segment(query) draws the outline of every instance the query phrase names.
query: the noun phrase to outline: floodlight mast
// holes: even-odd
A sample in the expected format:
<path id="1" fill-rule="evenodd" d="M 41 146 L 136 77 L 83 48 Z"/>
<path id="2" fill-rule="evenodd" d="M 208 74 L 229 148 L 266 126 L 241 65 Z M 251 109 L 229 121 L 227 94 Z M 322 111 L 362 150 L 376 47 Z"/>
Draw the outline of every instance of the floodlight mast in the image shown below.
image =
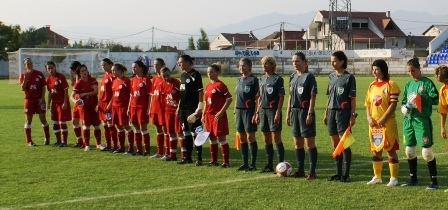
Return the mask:
<path id="1" fill-rule="evenodd" d="M 352 25 L 351 4 L 351 0 L 330 0 L 329 7 L 329 22 L 328 45 L 328 50 L 353 50 L 353 36 Z"/>

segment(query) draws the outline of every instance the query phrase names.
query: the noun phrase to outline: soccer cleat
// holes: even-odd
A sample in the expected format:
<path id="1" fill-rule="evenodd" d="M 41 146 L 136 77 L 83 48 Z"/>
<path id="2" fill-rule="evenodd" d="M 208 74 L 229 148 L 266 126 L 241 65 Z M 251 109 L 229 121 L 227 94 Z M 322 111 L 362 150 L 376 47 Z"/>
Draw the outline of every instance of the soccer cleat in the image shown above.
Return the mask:
<path id="1" fill-rule="evenodd" d="M 314 174 L 309 174 L 305 179 L 305 180 L 310 181 L 316 179 L 316 175 Z"/>
<path id="2" fill-rule="evenodd" d="M 328 181 L 339 181 L 343 178 L 342 177 L 338 175 L 335 175 L 331 176 L 331 177 L 326 180 Z"/>
<path id="3" fill-rule="evenodd" d="M 303 172 L 295 172 L 290 176 L 293 177 L 297 178 L 304 177 L 305 177 L 305 173 Z"/>
<path id="4" fill-rule="evenodd" d="M 439 189 L 439 185 L 437 184 L 435 184 L 431 182 L 431 184 L 426 187 L 426 190 L 434 190 Z"/>
<path id="5" fill-rule="evenodd" d="M 67 143 L 66 142 L 62 142 L 62 143 L 57 146 L 60 147 L 66 147 L 67 145 Z"/>
<path id="6" fill-rule="evenodd" d="M 113 154 L 124 153 L 124 150 L 117 149 L 112 152 L 115 153 Z"/>
<path id="7" fill-rule="evenodd" d="M 166 161 L 177 161 L 177 158 L 175 157 L 174 158 L 170 158 L 164 160 Z"/>
<path id="8" fill-rule="evenodd" d="M 387 185 L 388 187 L 397 186 L 398 184 L 398 179 L 391 177 L 389 183 Z"/>
<path id="9" fill-rule="evenodd" d="M 44 145 L 49 145 L 50 143 L 48 139 L 45 139 L 44 141 Z"/>
<path id="10" fill-rule="evenodd" d="M 350 182 L 350 180 L 349 176 L 342 176 L 340 181 L 343 182 Z"/>
<path id="11" fill-rule="evenodd" d="M 134 154 L 134 152 L 129 150 L 124 153 L 126 155 L 133 156 Z"/>
<path id="12" fill-rule="evenodd" d="M 53 145 L 53 147 L 57 147 L 62 143 L 55 142 Z"/>
<path id="13" fill-rule="evenodd" d="M 162 155 L 164 156 L 160 158 L 163 160 L 165 160 L 169 159 L 169 156 L 167 155 Z"/>
<path id="14" fill-rule="evenodd" d="M 261 171 L 259 172 L 262 173 L 267 173 L 274 172 L 275 173 L 273 168 L 267 165 L 268 166 L 264 166 L 266 167 Z"/>
<path id="15" fill-rule="evenodd" d="M 86 152 L 90 150 L 90 146 L 85 146 L 84 151 L 86 151 Z"/>
<path id="16" fill-rule="evenodd" d="M 409 180 L 402 184 L 400 185 L 403 186 L 417 186 L 418 185 L 418 181 L 416 180 L 409 179 Z"/>
<path id="17" fill-rule="evenodd" d="M 34 142 L 30 142 L 29 141 L 28 146 L 32 147 L 37 146 Z"/>
<path id="18" fill-rule="evenodd" d="M 203 164 L 202 160 L 197 160 L 195 164 L 197 166 L 202 166 Z"/>
<path id="19" fill-rule="evenodd" d="M 249 172 L 257 170 L 256 169 L 256 167 L 254 166 L 249 166 L 245 171 L 245 172 Z"/>
<path id="20" fill-rule="evenodd" d="M 182 160 L 176 163 L 181 164 L 190 164 L 194 162 L 191 160 L 182 159 Z"/>
<path id="21" fill-rule="evenodd" d="M 143 156 L 143 152 L 139 151 L 138 151 L 134 154 L 137 156 Z"/>
<path id="22" fill-rule="evenodd" d="M 73 144 L 73 148 L 79 148 L 83 147 L 83 145 L 78 143 L 77 142 L 74 146 Z"/>
<path id="23" fill-rule="evenodd" d="M 163 155 L 157 154 L 156 152 L 156 154 L 150 157 L 151 158 L 159 158 L 163 157 Z"/>
<path id="24" fill-rule="evenodd" d="M 102 151 L 107 151 L 105 149 L 107 148 L 100 144 L 96 146 L 96 149 Z"/>
<path id="25" fill-rule="evenodd" d="M 210 162 L 209 161 L 208 166 L 217 166 L 220 165 L 216 162 Z"/>
<path id="26" fill-rule="evenodd" d="M 243 165 L 239 166 L 239 168 L 235 171 L 246 171 L 250 168 L 246 165 Z M 210 166 L 210 163 L 209 164 Z"/>
<path id="27" fill-rule="evenodd" d="M 145 151 L 143 154 L 143 156 L 149 156 L 150 155 L 149 151 Z"/>
<path id="28" fill-rule="evenodd" d="M 221 168 L 230 168 L 230 167 L 229 163 L 223 163 L 221 166 Z"/>
<path id="29" fill-rule="evenodd" d="M 371 179 L 368 183 L 367 181 L 367 185 L 371 185 L 380 184 L 382 183 L 382 179 L 381 178 L 373 177 L 372 180 Z"/>

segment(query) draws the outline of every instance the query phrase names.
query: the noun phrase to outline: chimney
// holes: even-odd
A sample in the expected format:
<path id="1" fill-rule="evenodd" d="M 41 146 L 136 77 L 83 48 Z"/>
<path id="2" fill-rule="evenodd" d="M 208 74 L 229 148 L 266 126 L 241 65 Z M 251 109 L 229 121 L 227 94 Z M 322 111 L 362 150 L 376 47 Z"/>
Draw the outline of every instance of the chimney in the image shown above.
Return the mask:
<path id="1" fill-rule="evenodd" d="M 390 11 L 386 11 L 386 17 L 390 18 Z"/>
<path id="2" fill-rule="evenodd" d="M 50 26 L 52 25 L 45 25 L 45 28 L 50 29 Z"/>

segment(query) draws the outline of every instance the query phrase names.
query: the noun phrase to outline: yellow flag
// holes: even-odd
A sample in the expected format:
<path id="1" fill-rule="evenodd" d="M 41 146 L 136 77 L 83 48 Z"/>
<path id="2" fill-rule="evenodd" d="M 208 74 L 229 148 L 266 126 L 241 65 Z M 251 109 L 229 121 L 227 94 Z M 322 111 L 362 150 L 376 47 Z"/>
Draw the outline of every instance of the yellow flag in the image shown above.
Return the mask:
<path id="1" fill-rule="evenodd" d="M 240 149 L 240 137 L 238 133 L 239 132 L 236 132 L 235 137 L 234 143 L 234 147 L 238 150 Z"/>
<path id="2" fill-rule="evenodd" d="M 333 157 L 334 158 L 342 153 L 344 149 L 345 149 L 351 146 L 355 141 L 355 140 L 353 136 L 350 131 L 351 127 L 349 126 L 344 133 L 334 151 L 332 155 Z"/>

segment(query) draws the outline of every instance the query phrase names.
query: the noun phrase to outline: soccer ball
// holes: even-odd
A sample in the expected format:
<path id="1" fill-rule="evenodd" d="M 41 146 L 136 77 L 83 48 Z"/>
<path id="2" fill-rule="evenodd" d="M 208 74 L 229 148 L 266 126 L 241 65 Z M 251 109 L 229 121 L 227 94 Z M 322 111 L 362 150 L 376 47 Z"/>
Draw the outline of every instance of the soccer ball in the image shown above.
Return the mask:
<path id="1" fill-rule="evenodd" d="M 291 164 L 287 162 L 281 162 L 279 163 L 278 163 L 275 169 L 276 174 L 281 177 L 288 177 L 292 175 L 293 173 L 293 169 Z"/>

